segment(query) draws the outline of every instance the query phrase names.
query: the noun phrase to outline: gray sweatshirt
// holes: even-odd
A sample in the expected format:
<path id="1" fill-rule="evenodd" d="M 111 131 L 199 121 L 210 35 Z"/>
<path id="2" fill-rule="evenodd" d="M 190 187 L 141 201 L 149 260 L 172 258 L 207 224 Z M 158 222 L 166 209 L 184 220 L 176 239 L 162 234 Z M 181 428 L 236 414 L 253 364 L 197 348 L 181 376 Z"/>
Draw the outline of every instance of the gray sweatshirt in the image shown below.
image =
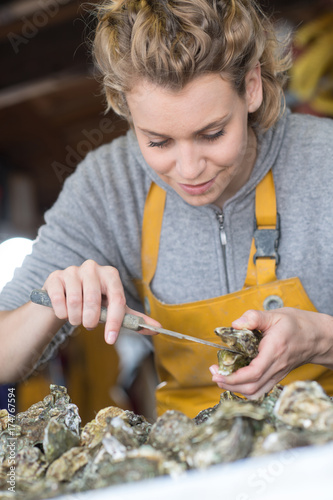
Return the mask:
<path id="1" fill-rule="evenodd" d="M 281 220 L 281 231 L 279 247 L 280 262 L 277 268 L 277 278 L 282 279 L 298 276 L 318 311 L 333 314 L 333 120 L 294 114 L 287 111 L 274 128 L 259 137 L 257 159 L 249 181 L 223 207 L 226 240 L 226 260 L 223 259 L 217 208 L 213 205 L 195 207 L 188 204 L 146 164 L 132 131 L 89 154 L 72 175 L 67 179 L 56 203 L 45 215 L 45 224 L 41 227 L 31 255 L 26 258 L 0 296 L 0 310 L 10 310 L 28 301 L 32 288 L 40 288 L 51 272 L 92 259 L 101 265 L 112 265 L 118 269 L 124 286 L 129 307 L 143 311 L 132 278 L 141 278 L 140 236 L 145 199 L 152 180 L 168 191 L 161 234 L 158 264 L 152 287 L 154 294 L 164 303 L 185 303 L 227 294 L 227 274 L 230 293 L 243 288 L 254 227 L 254 207 L 255 187 L 271 167 L 273 171 L 276 190 L 277 207 Z M 67 323 L 57 334 L 39 361 L 45 361 L 72 330 Z"/>

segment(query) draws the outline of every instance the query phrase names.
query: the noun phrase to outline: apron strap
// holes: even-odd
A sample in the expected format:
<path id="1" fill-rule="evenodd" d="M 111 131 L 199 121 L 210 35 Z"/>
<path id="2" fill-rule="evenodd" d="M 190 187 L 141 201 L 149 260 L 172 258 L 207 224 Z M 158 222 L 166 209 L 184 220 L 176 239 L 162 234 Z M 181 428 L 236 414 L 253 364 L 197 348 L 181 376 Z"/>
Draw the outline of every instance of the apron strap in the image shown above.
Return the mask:
<path id="1" fill-rule="evenodd" d="M 152 182 L 146 199 L 143 218 L 141 251 L 142 273 L 142 278 L 143 282 L 149 285 L 154 276 L 157 264 L 160 238 L 166 195 L 166 191 L 153 182 Z"/>
<path id="2" fill-rule="evenodd" d="M 252 241 L 248 265 L 247 274 L 243 288 L 247 288 L 253 286 L 276 281 L 276 266 L 278 262 L 277 246 L 279 235 L 279 220 L 276 205 L 276 200 L 274 182 L 272 171 L 270 170 L 258 185 L 256 189 L 255 207 L 256 221 L 256 227 Z"/>

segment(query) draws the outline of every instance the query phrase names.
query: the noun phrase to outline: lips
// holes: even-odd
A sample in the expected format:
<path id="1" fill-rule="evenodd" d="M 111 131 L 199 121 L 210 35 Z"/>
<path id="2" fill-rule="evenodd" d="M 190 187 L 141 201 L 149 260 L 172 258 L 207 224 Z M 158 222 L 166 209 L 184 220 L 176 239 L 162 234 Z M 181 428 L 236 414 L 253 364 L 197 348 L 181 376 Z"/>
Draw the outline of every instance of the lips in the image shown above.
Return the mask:
<path id="1" fill-rule="evenodd" d="M 193 195 L 199 195 L 204 193 L 209 190 L 210 187 L 214 184 L 215 180 L 215 178 L 214 178 L 209 181 L 204 183 L 198 184 L 193 185 L 189 184 L 178 183 L 178 184 L 182 190 L 188 194 Z"/>

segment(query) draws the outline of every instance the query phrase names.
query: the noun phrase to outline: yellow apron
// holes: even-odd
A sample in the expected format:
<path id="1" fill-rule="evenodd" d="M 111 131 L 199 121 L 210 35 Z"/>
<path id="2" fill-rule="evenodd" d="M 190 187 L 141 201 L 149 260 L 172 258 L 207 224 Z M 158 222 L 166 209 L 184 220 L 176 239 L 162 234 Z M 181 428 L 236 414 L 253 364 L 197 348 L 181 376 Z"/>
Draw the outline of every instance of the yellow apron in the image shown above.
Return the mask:
<path id="1" fill-rule="evenodd" d="M 275 272 L 277 257 L 277 216 L 273 176 L 271 170 L 256 188 L 256 210 L 257 228 L 253 237 L 246 280 L 242 290 L 222 296 L 195 302 L 180 304 L 164 304 L 155 297 L 150 288 L 157 264 L 160 234 L 162 223 L 166 193 L 163 189 L 153 183 L 147 197 L 144 213 L 142 235 L 142 281 L 138 282 L 137 286 L 147 314 L 161 323 L 164 328 L 199 337 L 214 342 L 218 341 L 213 329 L 219 326 L 230 326 L 233 321 L 249 309 L 261 310 L 287 306 L 316 312 L 298 277 L 278 281 Z M 203 409 L 217 404 L 220 397 L 221 389 L 211 381 L 209 366 L 217 363 L 217 351 L 210 347 L 161 335 L 153 336 L 155 352 L 156 367 L 161 383 L 156 391 L 157 411 L 159 416 L 169 409 L 180 410 L 192 418 Z M 333 394 L 333 371 L 318 365 L 308 364 L 295 369 L 282 380 L 282 384 L 287 384 L 295 380 L 308 379 L 317 380 L 329 394 Z"/>

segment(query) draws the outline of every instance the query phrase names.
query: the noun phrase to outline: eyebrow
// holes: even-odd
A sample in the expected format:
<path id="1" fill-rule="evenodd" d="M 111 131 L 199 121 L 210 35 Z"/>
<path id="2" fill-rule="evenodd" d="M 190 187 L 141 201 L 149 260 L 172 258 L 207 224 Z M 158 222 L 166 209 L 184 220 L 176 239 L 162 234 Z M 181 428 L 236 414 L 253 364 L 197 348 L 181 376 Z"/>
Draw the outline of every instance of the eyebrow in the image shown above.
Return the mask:
<path id="1" fill-rule="evenodd" d="M 229 119 L 229 115 L 226 115 L 206 125 L 202 128 L 194 132 L 193 135 L 197 135 L 204 132 L 209 129 L 214 128 L 218 126 L 222 126 L 226 124 L 227 120 Z M 151 135 L 163 138 L 163 137 L 167 137 L 167 135 L 159 133 L 146 129 L 138 127 L 141 131 Z"/>

